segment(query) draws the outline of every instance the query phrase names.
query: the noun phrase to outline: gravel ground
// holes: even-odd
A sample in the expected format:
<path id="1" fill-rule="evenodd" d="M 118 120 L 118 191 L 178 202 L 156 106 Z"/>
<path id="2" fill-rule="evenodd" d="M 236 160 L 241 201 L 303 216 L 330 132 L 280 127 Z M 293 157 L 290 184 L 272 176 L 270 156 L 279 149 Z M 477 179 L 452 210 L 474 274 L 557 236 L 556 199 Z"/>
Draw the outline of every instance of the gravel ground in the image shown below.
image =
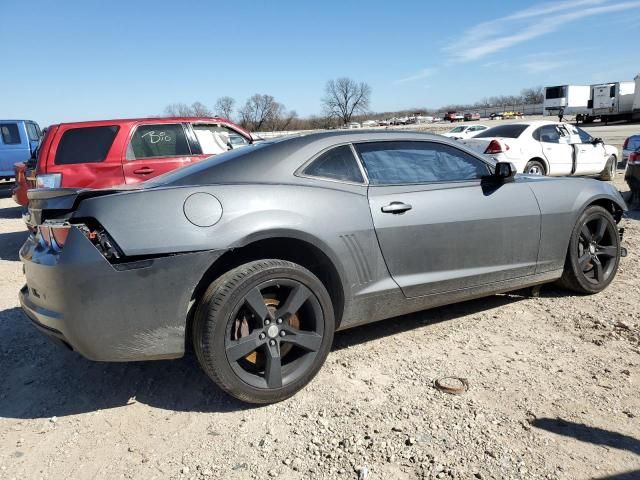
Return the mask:
<path id="1" fill-rule="evenodd" d="M 386 321 L 337 334 L 335 347 L 317 378 L 297 396 L 279 404 L 254 409 L 230 399 L 208 381 L 192 356 L 176 361 L 117 364 L 92 363 L 49 343 L 30 326 L 18 308 L 17 293 L 24 280 L 16 251 L 27 234 L 6 189 L 0 184 L 0 450 L 0 479 L 60 478 L 231 479 L 261 478 L 304 479 L 402 479 L 425 478 L 488 479 L 640 479 L 640 280 L 640 211 L 627 214 L 625 244 L 629 251 L 613 284 L 599 296 L 579 297 L 551 286 L 543 287 L 537 298 L 528 291 L 500 295 Z M 433 388 L 434 380 L 446 376 L 466 377 L 470 388 L 462 395 L 448 395 Z M 619 177 L 617 187 L 626 190 Z"/>

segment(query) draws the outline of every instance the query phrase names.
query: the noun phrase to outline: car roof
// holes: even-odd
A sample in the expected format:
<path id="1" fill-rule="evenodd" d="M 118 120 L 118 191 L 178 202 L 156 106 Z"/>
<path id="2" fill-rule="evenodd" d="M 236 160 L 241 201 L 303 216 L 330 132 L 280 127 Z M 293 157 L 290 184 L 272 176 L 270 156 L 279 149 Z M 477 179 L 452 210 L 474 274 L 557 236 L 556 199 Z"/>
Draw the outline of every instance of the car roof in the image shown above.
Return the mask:
<path id="1" fill-rule="evenodd" d="M 197 185 L 227 183 L 307 183 L 318 181 L 303 179 L 294 175 L 301 166 L 316 155 L 329 148 L 345 144 L 382 141 L 431 141 L 448 144 L 477 157 L 479 156 L 464 145 L 440 135 L 422 132 L 360 129 L 350 130 L 327 131 L 289 136 L 261 142 L 227 152 L 145 182 L 150 187 L 166 185 Z"/>
<path id="2" fill-rule="evenodd" d="M 234 124 L 230 120 L 220 117 L 190 117 L 174 116 L 172 117 L 149 117 L 133 118 L 111 119 L 73 122 L 63 122 L 52 125 L 61 126 L 67 126 L 72 125 L 80 127 L 99 126 L 107 124 L 111 125 L 116 124 L 136 123 L 145 122 L 163 123 L 182 122 L 189 122 L 193 123 L 204 122 L 220 122 Z"/>

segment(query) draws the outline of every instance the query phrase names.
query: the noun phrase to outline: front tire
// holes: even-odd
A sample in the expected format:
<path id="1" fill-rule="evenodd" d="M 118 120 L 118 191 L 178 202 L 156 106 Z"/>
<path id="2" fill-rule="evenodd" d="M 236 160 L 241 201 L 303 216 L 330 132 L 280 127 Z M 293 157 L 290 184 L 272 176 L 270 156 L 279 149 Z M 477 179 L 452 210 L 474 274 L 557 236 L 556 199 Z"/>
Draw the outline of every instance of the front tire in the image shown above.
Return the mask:
<path id="1" fill-rule="evenodd" d="M 582 294 L 595 294 L 605 289 L 615 277 L 618 268 L 620 256 L 620 240 L 616 224 L 610 212 L 599 206 L 594 205 L 587 208 L 580 216 L 572 232 L 570 240 L 563 274 L 559 282 L 561 286 Z"/>
<path id="2" fill-rule="evenodd" d="M 229 271 L 214 281 L 208 288 L 198 306 L 194 320 L 193 341 L 197 357 L 202 368 L 215 383 L 232 396 L 249 403 L 266 404 L 281 401 L 293 395 L 305 386 L 317 373 L 326 359 L 332 344 L 335 327 L 333 308 L 328 292 L 320 280 L 307 269 L 288 261 L 270 259 L 250 262 Z"/>

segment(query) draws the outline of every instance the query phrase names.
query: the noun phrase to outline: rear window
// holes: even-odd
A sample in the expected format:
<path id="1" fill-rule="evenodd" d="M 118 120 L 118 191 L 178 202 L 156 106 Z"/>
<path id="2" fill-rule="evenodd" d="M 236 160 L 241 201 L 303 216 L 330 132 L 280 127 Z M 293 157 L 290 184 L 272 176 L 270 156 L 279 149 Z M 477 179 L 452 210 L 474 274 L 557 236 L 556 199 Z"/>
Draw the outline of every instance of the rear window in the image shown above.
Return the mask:
<path id="1" fill-rule="evenodd" d="M 158 157 L 170 157 L 187 156 L 191 155 L 183 125 L 181 124 L 156 124 L 152 125 L 142 125 L 137 128 L 132 137 L 128 147 L 126 156 L 127 160 L 133 160 Z"/>
<path id="2" fill-rule="evenodd" d="M 488 138 L 492 137 L 509 138 L 518 138 L 526 128 L 529 126 L 525 124 L 509 124 L 505 125 L 502 125 L 490 128 L 476 135 L 474 138 Z"/>
<path id="3" fill-rule="evenodd" d="M 90 127 L 69 129 L 63 135 L 58 146 L 55 158 L 55 164 L 60 165 L 89 163 L 98 163 L 104 161 L 118 131 L 119 126 L 99 126 L 97 127 Z"/>
<path id="4" fill-rule="evenodd" d="M 8 145 L 15 144 L 20 144 L 21 141 L 17 124 L 11 123 L 4 124 L 0 124 L 0 133 L 3 143 Z"/>

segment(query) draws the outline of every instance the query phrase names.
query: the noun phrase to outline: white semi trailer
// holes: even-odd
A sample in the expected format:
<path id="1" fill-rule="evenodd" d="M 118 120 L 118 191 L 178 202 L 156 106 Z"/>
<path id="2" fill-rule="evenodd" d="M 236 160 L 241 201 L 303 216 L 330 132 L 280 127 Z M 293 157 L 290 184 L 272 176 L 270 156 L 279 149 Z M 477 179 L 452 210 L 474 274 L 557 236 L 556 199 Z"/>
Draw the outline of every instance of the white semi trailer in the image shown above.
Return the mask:
<path id="1" fill-rule="evenodd" d="M 563 115 L 574 115 L 587 113 L 588 104 L 591 94 L 591 87 L 587 85 L 561 85 L 557 86 L 546 87 L 544 96 L 543 109 L 544 115 L 550 115 L 557 116 L 562 109 Z"/>
<path id="2" fill-rule="evenodd" d="M 636 86 L 637 81 L 625 81 L 600 84 L 590 85 L 590 94 L 587 107 L 581 110 L 577 109 L 573 112 L 576 116 L 576 122 L 590 123 L 599 118 L 603 122 L 619 120 L 629 120 L 634 118 L 634 103 L 638 102 L 637 98 L 640 92 Z"/>
<path id="3" fill-rule="evenodd" d="M 635 96 L 632 108 L 632 115 L 633 119 L 640 119 L 640 74 L 635 77 Z"/>

